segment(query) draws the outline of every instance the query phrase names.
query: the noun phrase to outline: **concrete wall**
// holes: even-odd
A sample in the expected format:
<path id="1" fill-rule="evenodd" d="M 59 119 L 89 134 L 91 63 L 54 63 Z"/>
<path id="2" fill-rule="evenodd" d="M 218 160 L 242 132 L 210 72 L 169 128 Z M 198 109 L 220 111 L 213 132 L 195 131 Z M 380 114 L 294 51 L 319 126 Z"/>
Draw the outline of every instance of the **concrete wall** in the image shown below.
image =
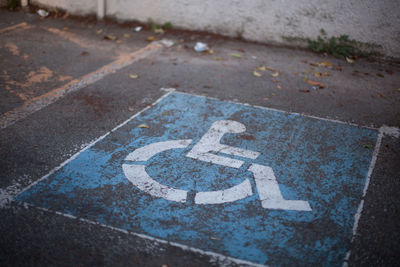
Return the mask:
<path id="1" fill-rule="evenodd" d="M 348 35 L 353 39 L 364 42 L 376 43 L 383 46 L 382 52 L 388 56 L 400 59 L 400 10 L 398 0 L 269 0 L 203 0 L 199 1 L 191 0 L 106 0 L 106 15 L 121 20 L 136 20 L 144 22 L 151 18 L 158 23 L 171 22 L 175 27 L 213 32 L 229 36 L 240 36 L 246 39 L 263 42 L 291 44 L 281 38 L 284 36 L 316 38 L 320 33 L 320 29 L 324 29 L 330 36 Z M 80 14 L 95 13 L 97 1 L 59 0 L 32 0 L 31 2 L 61 7 L 72 13 Z"/>

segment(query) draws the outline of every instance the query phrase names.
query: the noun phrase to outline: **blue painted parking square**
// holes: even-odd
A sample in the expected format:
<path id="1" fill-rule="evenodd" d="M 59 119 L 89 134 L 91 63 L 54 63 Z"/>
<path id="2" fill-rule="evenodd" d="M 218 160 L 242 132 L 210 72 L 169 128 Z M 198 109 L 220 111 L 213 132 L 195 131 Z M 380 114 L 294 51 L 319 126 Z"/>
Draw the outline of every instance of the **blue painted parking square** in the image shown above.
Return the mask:
<path id="1" fill-rule="evenodd" d="M 260 264 L 281 265 L 341 265 L 349 246 L 356 213 L 362 196 L 373 151 L 370 147 L 376 143 L 378 131 L 336 122 L 252 106 L 174 92 L 112 132 L 50 175 L 18 196 L 16 200 L 134 232 L 140 233 Z"/>

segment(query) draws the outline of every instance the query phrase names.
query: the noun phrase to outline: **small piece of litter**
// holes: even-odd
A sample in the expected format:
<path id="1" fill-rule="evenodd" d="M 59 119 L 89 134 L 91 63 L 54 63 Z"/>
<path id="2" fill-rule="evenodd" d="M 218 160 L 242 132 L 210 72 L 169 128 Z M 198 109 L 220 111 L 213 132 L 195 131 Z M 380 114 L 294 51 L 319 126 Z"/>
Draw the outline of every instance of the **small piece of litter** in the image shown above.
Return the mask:
<path id="1" fill-rule="evenodd" d="M 132 79 L 136 79 L 139 78 L 139 75 L 137 74 L 131 74 L 128 76 Z"/>
<path id="2" fill-rule="evenodd" d="M 279 72 L 276 72 L 272 74 L 271 73 L 272 77 L 275 77 L 279 76 Z"/>
<path id="3" fill-rule="evenodd" d="M 47 17 L 49 14 L 49 12 L 43 9 L 39 9 L 37 12 L 38 15 L 42 17 Z"/>
<path id="4" fill-rule="evenodd" d="M 231 54 L 230 55 L 230 56 L 238 58 L 241 58 L 241 55 L 239 54 L 233 53 Z"/>
<path id="5" fill-rule="evenodd" d="M 123 38 L 130 38 L 130 34 L 125 33 L 123 36 L 125 37 Z"/>
<path id="6" fill-rule="evenodd" d="M 254 70 L 253 73 L 254 76 L 258 77 L 262 77 L 264 75 Z"/>
<path id="7" fill-rule="evenodd" d="M 162 39 L 160 42 L 166 47 L 168 48 L 173 46 L 174 45 L 174 41 L 167 39 Z"/>
<path id="8" fill-rule="evenodd" d="M 127 109 L 132 112 L 134 111 L 134 108 L 130 107 Z"/>
<path id="9" fill-rule="evenodd" d="M 151 128 L 147 125 L 145 124 L 141 124 L 136 127 L 143 128 Z"/>
<path id="10" fill-rule="evenodd" d="M 209 49 L 207 44 L 205 43 L 199 42 L 198 41 L 194 47 L 194 50 L 197 52 L 203 52 L 208 50 Z"/>
<path id="11" fill-rule="evenodd" d="M 134 29 L 136 32 L 140 32 L 142 29 L 142 27 L 140 26 L 135 27 Z"/>
<path id="12" fill-rule="evenodd" d="M 211 240 L 218 240 L 218 238 L 214 237 L 210 237 Z"/>

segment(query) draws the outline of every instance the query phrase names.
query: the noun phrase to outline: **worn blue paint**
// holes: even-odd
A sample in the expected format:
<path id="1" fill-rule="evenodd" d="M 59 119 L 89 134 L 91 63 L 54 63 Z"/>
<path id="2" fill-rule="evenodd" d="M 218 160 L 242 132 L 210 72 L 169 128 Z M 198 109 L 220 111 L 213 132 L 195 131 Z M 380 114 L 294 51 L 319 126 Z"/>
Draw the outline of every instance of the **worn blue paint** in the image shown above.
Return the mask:
<path id="1" fill-rule="evenodd" d="M 363 144 L 376 144 L 377 131 L 308 117 L 178 93 L 173 93 L 160 102 L 99 142 L 45 180 L 18 196 L 17 200 L 129 230 L 258 263 L 276 265 L 340 265 L 350 242 L 354 218 L 362 193 L 372 155 L 372 149 L 363 148 Z M 192 201 L 182 204 L 153 197 L 133 187 L 124 175 L 121 167 L 126 156 L 137 148 L 156 142 L 176 139 L 194 139 L 188 148 L 165 151 L 155 156 L 148 162 L 147 171 L 152 178 L 164 184 L 193 192 L 225 189 L 249 178 L 253 187 L 254 195 L 238 202 L 215 205 L 195 205 Z M 261 152 L 260 156 L 254 161 L 245 159 L 246 163 L 238 170 L 183 157 L 209 128 L 212 123 L 222 119 L 229 119 L 243 123 L 248 128 L 245 134 L 226 134 L 221 143 Z M 313 212 L 270 210 L 262 209 L 252 175 L 247 169 L 250 163 L 256 163 L 272 167 L 285 199 L 309 200 Z M 138 124 L 148 124 L 150 128 L 138 128 Z"/>

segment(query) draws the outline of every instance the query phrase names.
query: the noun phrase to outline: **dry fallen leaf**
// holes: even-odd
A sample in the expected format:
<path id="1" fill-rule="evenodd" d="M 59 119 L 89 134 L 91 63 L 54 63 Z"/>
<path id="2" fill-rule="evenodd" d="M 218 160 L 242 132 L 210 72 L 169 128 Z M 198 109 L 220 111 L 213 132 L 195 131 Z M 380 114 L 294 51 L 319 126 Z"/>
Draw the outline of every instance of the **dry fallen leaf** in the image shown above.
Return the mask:
<path id="1" fill-rule="evenodd" d="M 257 70 L 263 71 L 267 71 L 267 70 L 275 72 L 276 72 L 278 71 L 274 69 L 266 66 L 264 65 L 262 66 L 257 68 Z"/>
<path id="2" fill-rule="evenodd" d="M 307 83 L 314 86 L 318 86 L 320 88 L 325 88 L 325 84 L 318 82 L 310 80 L 307 80 Z"/>
<path id="3" fill-rule="evenodd" d="M 270 99 L 268 98 L 263 98 L 263 100 L 267 101 L 268 100 Z"/>
<path id="4" fill-rule="evenodd" d="M 261 77 L 264 75 L 260 73 L 255 70 L 254 69 L 253 74 L 253 75 L 257 77 Z"/>
<path id="5" fill-rule="evenodd" d="M 146 38 L 147 39 L 145 40 L 150 42 L 155 40 L 155 37 L 153 36 L 149 36 Z"/>
<path id="6" fill-rule="evenodd" d="M 232 57 L 241 58 L 241 55 L 239 54 L 234 53 L 230 54 Z"/>
<path id="7" fill-rule="evenodd" d="M 331 67 L 334 65 L 332 63 L 325 61 L 324 61 L 320 63 L 319 62 L 318 66 L 323 67 Z"/>
<path id="8" fill-rule="evenodd" d="M 309 93 L 311 91 L 308 89 L 300 89 L 299 92 L 305 93 Z"/>
<path id="9" fill-rule="evenodd" d="M 151 128 L 147 125 L 145 124 L 141 124 L 136 127 L 143 128 Z"/>
<path id="10" fill-rule="evenodd" d="M 104 35 L 103 39 L 105 40 L 109 40 L 113 41 L 117 39 L 117 37 L 113 35 Z"/>
<path id="11" fill-rule="evenodd" d="M 131 74 L 128 76 L 132 79 L 136 79 L 139 78 L 139 75 L 137 74 Z"/>
<path id="12" fill-rule="evenodd" d="M 164 34 L 164 30 L 160 28 L 156 28 L 158 29 L 154 29 L 154 33 L 160 34 Z"/>
<path id="13" fill-rule="evenodd" d="M 90 54 L 86 51 L 84 51 L 80 53 L 82 54 L 80 55 L 84 56 L 88 56 Z"/>
<path id="14" fill-rule="evenodd" d="M 123 38 L 130 38 L 130 34 L 125 33 L 123 36 L 125 37 Z"/>
<path id="15" fill-rule="evenodd" d="M 127 109 L 132 112 L 133 110 L 134 112 L 134 108 L 130 107 Z"/>
<path id="16" fill-rule="evenodd" d="M 330 76 L 330 73 L 328 72 L 322 72 L 324 73 L 319 72 L 315 72 L 314 75 L 316 77 L 321 77 Z"/>
<path id="17" fill-rule="evenodd" d="M 354 60 L 347 57 L 346 56 L 346 61 L 351 64 L 355 63 L 354 62 Z"/>
<path id="18" fill-rule="evenodd" d="M 380 98 L 384 96 L 380 93 L 377 93 L 376 96 L 378 98 Z"/>
<path id="19" fill-rule="evenodd" d="M 279 72 L 276 72 L 272 74 L 271 73 L 272 77 L 275 77 L 279 76 Z"/>
<path id="20" fill-rule="evenodd" d="M 100 34 L 104 31 L 101 29 L 100 29 L 96 31 L 96 34 Z"/>
<path id="21" fill-rule="evenodd" d="M 397 91 L 400 92 L 400 88 L 398 88 Z"/>

